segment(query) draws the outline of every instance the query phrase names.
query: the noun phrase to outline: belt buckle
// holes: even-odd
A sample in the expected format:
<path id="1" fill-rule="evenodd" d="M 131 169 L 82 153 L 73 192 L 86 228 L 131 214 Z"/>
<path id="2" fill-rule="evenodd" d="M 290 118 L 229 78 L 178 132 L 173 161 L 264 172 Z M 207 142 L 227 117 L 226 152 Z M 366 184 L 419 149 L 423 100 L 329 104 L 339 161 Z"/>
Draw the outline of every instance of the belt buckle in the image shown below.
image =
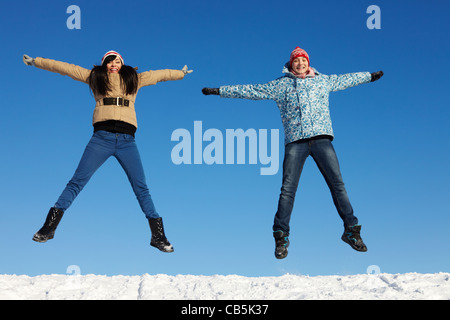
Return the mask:
<path id="1" fill-rule="evenodd" d="M 120 97 L 115 98 L 116 100 L 116 106 L 121 106 L 120 103 Z"/>

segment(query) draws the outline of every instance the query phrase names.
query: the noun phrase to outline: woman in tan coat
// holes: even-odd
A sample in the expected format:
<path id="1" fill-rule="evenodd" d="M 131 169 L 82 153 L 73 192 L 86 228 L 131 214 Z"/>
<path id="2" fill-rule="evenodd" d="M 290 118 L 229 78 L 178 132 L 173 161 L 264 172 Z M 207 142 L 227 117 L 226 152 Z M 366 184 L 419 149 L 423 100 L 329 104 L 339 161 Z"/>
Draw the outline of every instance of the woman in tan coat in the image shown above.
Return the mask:
<path id="1" fill-rule="evenodd" d="M 95 172 L 110 156 L 114 156 L 119 162 L 126 173 L 142 210 L 149 222 L 152 235 L 150 244 L 164 252 L 172 252 L 173 248 L 165 236 L 162 219 L 156 211 L 147 186 L 140 156 L 134 137 L 137 127 L 135 107 L 136 94 L 140 88 L 163 81 L 183 79 L 185 75 L 192 72 L 185 67 L 181 70 L 160 70 L 137 73 L 135 69 L 125 64 L 121 55 L 114 51 L 108 51 L 103 57 L 101 65 L 90 70 L 68 63 L 38 57 L 34 59 L 27 55 L 23 55 L 23 60 L 26 65 L 32 65 L 42 69 L 69 76 L 73 79 L 88 84 L 93 93 L 96 103 L 93 116 L 94 133 L 86 147 L 75 173 L 53 207 L 49 211 L 43 227 L 34 235 L 33 240 L 39 242 L 44 242 L 53 238 L 56 229 L 64 213 Z"/>

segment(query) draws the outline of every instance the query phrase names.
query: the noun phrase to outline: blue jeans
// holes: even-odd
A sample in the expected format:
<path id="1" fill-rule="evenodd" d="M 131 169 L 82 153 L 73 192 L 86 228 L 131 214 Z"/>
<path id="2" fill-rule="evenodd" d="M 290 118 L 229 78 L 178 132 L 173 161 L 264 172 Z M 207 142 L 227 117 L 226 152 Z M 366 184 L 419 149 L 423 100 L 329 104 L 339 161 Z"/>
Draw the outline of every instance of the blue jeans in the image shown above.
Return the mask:
<path id="1" fill-rule="evenodd" d="M 326 138 L 317 138 L 319 139 L 301 140 L 290 143 L 285 146 L 285 154 L 283 164 L 283 179 L 277 212 L 275 216 L 273 228 L 274 231 L 281 230 L 289 233 L 290 228 L 289 224 L 295 197 L 301 173 L 305 162 L 308 156 L 312 156 L 330 189 L 333 200 L 337 210 L 345 226 L 352 226 L 358 223 L 357 219 L 354 215 L 342 178 L 338 161 L 335 151 L 330 139 Z"/>
<path id="2" fill-rule="evenodd" d="M 74 200 L 88 182 L 97 169 L 112 155 L 116 158 L 126 173 L 142 210 L 147 218 L 158 218 L 159 216 L 156 211 L 148 189 L 141 160 L 135 139 L 132 135 L 102 131 L 97 131 L 93 135 L 86 147 L 78 166 L 72 178 L 69 182 L 54 206 L 64 211 L 69 208 Z"/>

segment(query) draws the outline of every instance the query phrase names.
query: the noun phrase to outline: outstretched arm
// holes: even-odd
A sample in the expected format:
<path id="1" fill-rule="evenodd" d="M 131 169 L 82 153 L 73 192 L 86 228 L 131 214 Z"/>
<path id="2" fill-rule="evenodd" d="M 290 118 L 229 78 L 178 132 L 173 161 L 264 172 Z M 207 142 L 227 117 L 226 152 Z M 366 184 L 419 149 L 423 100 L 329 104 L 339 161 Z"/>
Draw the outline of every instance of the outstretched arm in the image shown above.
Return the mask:
<path id="1" fill-rule="evenodd" d="M 256 100 L 273 99 L 275 98 L 277 89 L 276 80 L 275 80 L 265 84 L 241 85 L 221 86 L 220 88 L 203 88 L 202 91 L 203 94 L 208 95 L 212 94 L 215 95 L 219 95 L 225 98 L 235 98 Z"/>
<path id="2" fill-rule="evenodd" d="M 41 69 L 57 73 L 68 76 L 75 80 L 80 81 L 84 83 L 88 83 L 88 78 L 90 74 L 90 70 L 84 68 L 76 65 L 50 59 L 42 58 L 41 57 L 33 58 L 27 55 L 23 55 L 23 60 L 25 64 L 31 66 L 35 66 Z"/>
<path id="3" fill-rule="evenodd" d="M 193 70 L 188 70 L 187 64 L 180 70 L 173 70 L 169 69 L 150 71 L 139 73 L 139 88 L 145 86 L 153 85 L 159 82 L 174 80 L 180 80 L 184 78 L 184 76 L 193 72 Z"/>
<path id="4" fill-rule="evenodd" d="M 368 72 L 359 72 L 355 73 L 351 73 L 339 75 L 332 75 L 328 76 L 328 87 L 329 91 L 337 91 L 342 90 L 373 81 L 372 74 Z"/>

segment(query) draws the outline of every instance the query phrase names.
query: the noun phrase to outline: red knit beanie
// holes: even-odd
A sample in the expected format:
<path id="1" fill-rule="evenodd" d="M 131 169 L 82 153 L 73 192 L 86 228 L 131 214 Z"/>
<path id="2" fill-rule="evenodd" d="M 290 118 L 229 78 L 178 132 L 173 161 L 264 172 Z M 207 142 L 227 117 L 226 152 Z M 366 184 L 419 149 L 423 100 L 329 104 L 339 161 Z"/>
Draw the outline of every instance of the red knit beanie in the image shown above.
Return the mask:
<path id="1" fill-rule="evenodd" d="M 298 57 L 304 57 L 306 58 L 308 62 L 308 66 L 310 66 L 309 56 L 308 56 L 307 52 L 299 47 L 297 47 L 291 52 L 290 59 L 290 67 L 292 67 L 292 61 Z"/>

